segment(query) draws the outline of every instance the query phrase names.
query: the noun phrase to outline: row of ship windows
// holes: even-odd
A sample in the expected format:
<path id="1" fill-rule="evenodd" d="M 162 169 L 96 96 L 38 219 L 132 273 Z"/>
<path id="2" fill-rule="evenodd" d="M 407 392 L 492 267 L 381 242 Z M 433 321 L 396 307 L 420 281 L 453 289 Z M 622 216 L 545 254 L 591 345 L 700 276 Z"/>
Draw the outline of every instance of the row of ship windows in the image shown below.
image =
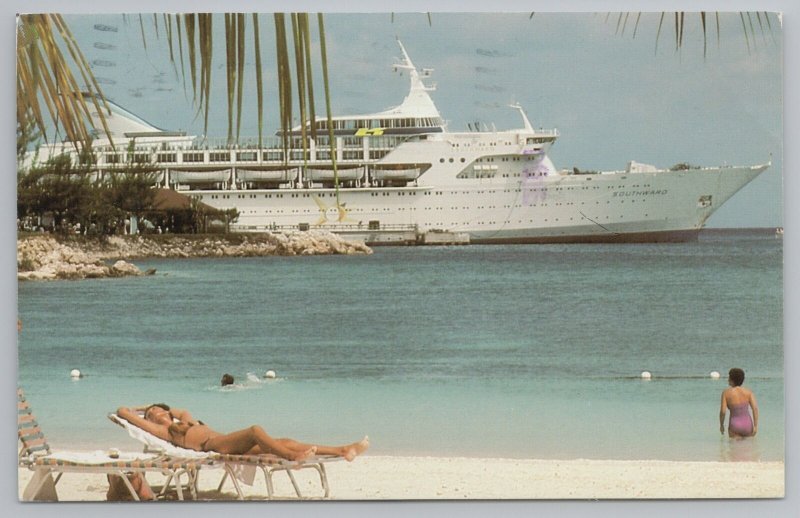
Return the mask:
<path id="1" fill-rule="evenodd" d="M 533 223 L 550 222 L 550 219 L 546 218 L 542 220 L 529 219 L 528 221 L 522 220 L 517 220 L 517 223 L 521 224 L 526 223 Z M 613 220 L 611 216 L 596 216 L 591 218 L 592 221 L 596 221 L 600 220 L 605 221 Z M 452 225 L 458 225 L 460 221 L 454 221 L 452 222 L 437 222 L 433 225 L 445 226 Z M 475 224 L 480 225 L 496 225 L 497 221 L 476 221 Z M 625 215 L 619 215 L 618 218 L 614 217 L 613 219 L 625 219 Z M 512 220 L 505 220 L 502 224 L 507 224 L 512 223 Z M 560 218 L 553 218 L 552 221 L 557 222 L 562 221 Z M 570 217 L 569 221 L 575 221 L 575 217 Z M 649 214 L 644 214 L 644 217 L 649 217 Z M 563 221 L 567 221 L 565 217 Z M 580 222 L 581 218 L 578 219 Z"/>
<path id="2" fill-rule="evenodd" d="M 205 163 L 205 152 L 184 152 L 182 158 L 183 163 Z M 227 163 L 231 161 L 231 152 L 208 152 L 209 162 L 220 162 Z M 237 152 L 234 159 L 239 162 L 258 161 L 257 152 L 253 151 Z M 160 163 L 177 163 L 177 153 L 157 153 L 156 160 Z M 277 151 L 264 151 L 263 159 L 267 161 L 283 160 L 283 151 Z M 538 156 L 531 155 L 527 156 L 500 157 L 500 161 L 506 162 L 511 161 L 529 161 L 536 160 Z M 105 163 L 112 164 L 126 162 L 123 154 L 110 154 L 105 156 Z M 349 151 L 343 151 L 343 159 L 361 159 L 363 155 L 363 149 Z M 297 160 L 310 158 L 310 151 L 293 150 L 291 154 L 293 159 Z M 371 159 L 379 159 L 388 154 L 389 150 L 370 150 L 369 155 Z M 134 162 L 149 162 L 150 154 L 136 154 L 132 157 Z M 317 150 L 317 159 L 324 160 L 331 158 L 329 151 Z M 476 159 L 476 162 L 494 162 L 495 158 Z M 452 157 L 447 160 L 452 164 L 454 160 Z M 460 162 L 465 163 L 465 158 L 461 157 Z M 441 163 L 445 163 L 445 158 L 440 158 Z"/>
<path id="3" fill-rule="evenodd" d="M 512 145 L 511 142 L 491 142 L 487 143 L 479 142 L 474 145 L 478 147 L 492 146 L 496 146 L 499 144 Z M 469 147 L 472 145 L 469 143 L 458 143 L 448 142 L 453 147 Z"/>
<path id="4" fill-rule="evenodd" d="M 447 227 L 451 225 L 458 225 L 462 222 L 456 221 L 438 221 L 430 224 L 433 227 Z M 530 223 L 534 223 L 549 222 L 549 219 L 539 220 L 530 219 L 528 220 L 517 220 L 517 224 Z M 476 221 L 475 224 L 480 225 L 496 225 L 499 223 L 495 221 Z M 597 216 L 590 219 L 595 221 L 599 220 L 608 221 L 612 220 L 611 216 L 605 216 L 605 218 Z M 613 217 L 614 220 L 618 219 L 622 220 L 626 217 L 623 215 L 619 215 L 619 217 Z M 506 224 L 514 223 L 510 220 L 506 220 L 501 223 Z M 557 222 L 562 221 L 558 218 L 554 218 L 552 221 Z M 568 221 L 575 221 L 575 217 L 571 217 Z M 644 214 L 644 217 L 649 217 L 649 214 Z M 563 221 L 567 221 L 567 219 L 563 219 Z"/>
<path id="5" fill-rule="evenodd" d="M 532 155 L 521 157 L 522 156 L 500 157 L 502 161 L 533 161 L 537 159 L 537 157 Z M 487 162 L 494 162 L 496 157 L 485 157 L 474 160 L 478 163 Z"/>
<path id="6" fill-rule="evenodd" d="M 208 163 L 231 163 L 231 152 L 210 152 Z M 182 163 L 205 163 L 205 155 L 201 152 L 183 152 Z M 364 156 L 363 148 L 356 150 L 342 150 L 342 160 L 361 160 Z M 236 162 L 254 162 L 258 160 L 257 152 L 237 152 L 235 158 Z M 156 159 L 157 163 L 177 163 L 177 155 L 173 153 L 158 153 Z M 263 156 L 263 161 L 276 161 L 283 160 L 283 151 L 264 151 Z M 290 151 L 291 160 L 310 160 L 311 156 L 310 151 Z M 369 159 L 380 159 L 388 154 L 390 150 L 369 150 Z M 318 150 L 316 154 L 316 160 L 330 160 L 330 152 L 326 150 Z M 109 164 L 124 163 L 123 159 L 115 155 L 107 155 L 105 163 Z M 133 162 L 149 162 L 149 155 L 136 155 Z"/>
<path id="7" fill-rule="evenodd" d="M 557 191 L 566 190 L 573 190 L 573 188 L 528 188 L 524 189 L 510 189 L 502 190 L 503 193 L 519 193 L 524 191 L 526 193 L 540 193 L 545 196 L 549 190 Z M 284 198 L 284 196 L 292 198 L 308 198 L 312 196 L 310 193 L 292 193 L 287 195 L 281 194 L 265 194 L 261 196 L 266 199 L 273 198 Z M 393 194 L 399 196 L 417 196 L 417 191 L 398 191 Z M 252 194 L 246 195 L 236 195 L 236 199 L 257 199 L 260 195 Z M 328 197 L 335 198 L 336 193 L 317 193 L 313 195 L 320 198 Z M 232 195 L 210 195 L 209 199 L 230 199 Z M 372 192 L 371 196 L 390 196 L 394 193 L 389 192 Z M 444 191 L 425 191 L 422 195 L 443 195 Z M 472 195 L 476 192 L 449 192 L 449 195 Z M 501 192 L 498 190 L 488 192 L 491 194 Z M 487 191 L 478 191 L 477 194 L 485 194 Z M 624 198 L 619 202 L 625 203 Z M 637 201 L 632 198 L 631 202 Z M 585 186 L 582 190 L 587 190 Z M 640 201 L 646 201 L 646 198 Z M 610 201 L 605 202 L 610 204 Z"/>
<path id="8" fill-rule="evenodd" d="M 262 211 L 254 210 L 248 210 L 244 213 L 251 214 L 316 214 L 320 210 L 308 208 L 288 211 L 281 209 L 266 209 Z M 405 207 L 393 208 L 386 207 L 382 208 L 355 208 L 348 211 L 354 214 L 363 213 L 389 212 L 400 211 L 415 211 L 420 209 L 416 207 Z M 538 204 L 532 203 L 530 204 L 503 205 L 503 209 L 530 207 L 538 207 L 545 208 L 549 206 L 574 206 L 574 203 L 557 203 L 549 205 L 545 203 Z M 466 211 L 479 210 L 491 210 L 498 208 L 495 206 L 484 206 L 464 207 L 450 206 L 447 210 L 462 210 Z M 441 211 L 446 209 L 440 205 L 439 207 L 425 207 L 421 210 L 430 211 Z M 583 202 L 579 205 L 586 205 Z M 645 218 L 649 215 L 645 213 Z M 610 218 L 606 215 L 606 219 Z M 558 217 L 554 220 L 558 221 Z M 600 204 L 600 201 L 595 204 Z"/>
<path id="9" fill-rule="evenodd" d="M 395 193 L 399 196 L 417 196 L 417 191 L 400 191 Z M 247 195 L 236 195 L 236 199 L 256 199 L 260 196 L 252 193 Z M 298 197 L 308 198 L 313 195 L 306 193 L 301 194 L 297 193 L 287 194 L 286 196 L 293 198 L 300 198 Z M 329 197 L 333 198 L 337 197 L 335 193 L 317 193 L 312 196 L 322 198 Z M 265 194 L 261 196 L 265 199 L 274 198 L 283 198 L 285 194 Z M 232 195 L 210 195 L 209 199 L 230 199 Z M 372 192 L 370 196 L 391 196 L 392 193 L 388 192 Z M 442 195 L 441 191 L 435 194 Z M 430 192 L 426 192 L 423 194 L 431 194 Z"/>

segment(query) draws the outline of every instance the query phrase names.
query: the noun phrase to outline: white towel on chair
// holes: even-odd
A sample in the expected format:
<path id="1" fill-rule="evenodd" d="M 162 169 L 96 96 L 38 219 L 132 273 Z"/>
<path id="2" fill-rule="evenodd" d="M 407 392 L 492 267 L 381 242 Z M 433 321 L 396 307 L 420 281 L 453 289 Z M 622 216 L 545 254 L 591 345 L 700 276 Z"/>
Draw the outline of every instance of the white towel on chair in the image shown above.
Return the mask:
<path id="1" fill-rule="evenodd" d="M 233 463 L 228 465 L 231 469 L 232 474 L 240 481 L 246 485 L 251 486 L 254 484 L 256 473 L 256 466 L 252 464 Z"/>

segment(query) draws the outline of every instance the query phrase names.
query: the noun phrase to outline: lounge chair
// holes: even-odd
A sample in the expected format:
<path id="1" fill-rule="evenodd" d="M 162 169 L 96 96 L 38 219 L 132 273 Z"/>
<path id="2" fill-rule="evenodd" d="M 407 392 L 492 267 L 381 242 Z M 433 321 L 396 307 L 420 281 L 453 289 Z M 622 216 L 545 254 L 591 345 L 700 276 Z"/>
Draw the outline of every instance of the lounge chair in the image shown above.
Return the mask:
<path id="1" fill-rule="evenodd" d="M 163 453 L 172 456 L 196 456 L 208 460 L 211 464 L 203 464 L 203 468 L 220 468 L 225 471 L 216 491 L 221 491 L 227 479 L 231 480 L 239 500 L 245 499 L 239 481 L 251 486 L 254 481 L 256 469 L 260 469 L 264 475 L 268 501 L 275 498 L 273 479 L 274 472 L 286 472 L 298 499 L 305 499 L 316 498 L 303 496 L 294 472 L 304 469 L 315 469 L 319 476 L 323 496 L 317 498 L 329 498 L 330 488 L 324 463 L 341 460 L 339 456 L 315 456 L 302 461 L 290 461 L 274 455 L 248 455 L 224 454 L 213 452 L 199 452 L 182 448 L 155 436 L 113 413 L 108 416 L 111 421 L 127 430 L 130 436 L 143 444 L 145 452 Z"/>
<path id="2" fill-rule="evenodd" d="M 58 500 L 56 485 L 64 473 L 84 473 L 111 474 L 120 476 L 134 500 L 138 502 L 139 496 L 126 475 L 136 473 L 159 472 L 175 482 L 178 499 L 183 500 L 184 496 L 180 480 L 185 475 L 193 497 L 197 473 L 202 464 L 210 461 L 203 459 L 174 457 L 162 454 L 136 454 L 120 452 L 53 452 L 32 412 L 22 389 L 18 387 L 18 436 L 22 445 L 18 455 L 19 466 L 27 468 L 35 473 L 23 491 L 22 500 Z M 54 480 L 52 474 L 57 474 Z"/>

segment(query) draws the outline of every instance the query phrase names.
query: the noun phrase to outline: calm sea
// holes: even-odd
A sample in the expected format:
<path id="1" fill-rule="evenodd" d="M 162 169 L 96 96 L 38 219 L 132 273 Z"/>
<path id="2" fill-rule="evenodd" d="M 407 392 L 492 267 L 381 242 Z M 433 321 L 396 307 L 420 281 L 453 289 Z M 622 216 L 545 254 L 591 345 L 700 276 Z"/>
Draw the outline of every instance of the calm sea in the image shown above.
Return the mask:
<path id="1" fill-rule="evenodd" d="M 376 248 L 373 256 L 276 257 L 235 259 L 143 260 L 137 266 L 158 269 L 155 277 L 19 283 L 19 313 L 25 325 L 19 340 L 19 379 L 48 437 L 56 447 L 86 449 L 139 447 L 105 417 L 119 406 L 162 401 L 186 409 L 222 432 L 257 423 L 270 433 L 320 443 L 349 442 L 369 433 L 375 454 L 575 459 L 783 460 L 784 437 L 782 240 L 764 232 L 705 232 L 697 243 L 653 245 L 563 245 Z M 718 432 L 719 397 L 729 368 L 743 367 L 762 410 L 758 437 L 733 443 Z M 222 390 L 217 384 L 226 371 L 236 378 L 235 388 Z M 86 375 L 75 382 L 68 374 L 76 367 Z M 267 369 L 278 373 L 274 380 L 262 378 Z M 654 375 L 649 382 L 639 378 L 645 369 Z M 711 370 L 723 373 L 719 381 L 709 378 Z"/>

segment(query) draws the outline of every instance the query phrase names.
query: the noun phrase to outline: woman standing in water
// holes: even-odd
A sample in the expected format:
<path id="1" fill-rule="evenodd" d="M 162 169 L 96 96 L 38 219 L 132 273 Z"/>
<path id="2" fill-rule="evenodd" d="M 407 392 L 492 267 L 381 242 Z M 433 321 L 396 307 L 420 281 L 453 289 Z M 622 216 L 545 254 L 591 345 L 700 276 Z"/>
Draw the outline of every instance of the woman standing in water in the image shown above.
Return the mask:
<path id="1" fill-rule="evenodd" d="M 721 435 L 725 432 L 724 424 L 726 413 L 730 409 L 730 417 L 728 425 L 728 435 L 732 438 L 737 438 L 755 436 L 758 429 L 758 408 L 755 396 L 752 391 L 742 386 L 745 378 L 744 370 L 737 368 L 732 368 L 729 372 L 728 382 L 730 386 L 722 392 L 719 417 Z M 750 408 L 753 412 L 751 417 Z"/>

